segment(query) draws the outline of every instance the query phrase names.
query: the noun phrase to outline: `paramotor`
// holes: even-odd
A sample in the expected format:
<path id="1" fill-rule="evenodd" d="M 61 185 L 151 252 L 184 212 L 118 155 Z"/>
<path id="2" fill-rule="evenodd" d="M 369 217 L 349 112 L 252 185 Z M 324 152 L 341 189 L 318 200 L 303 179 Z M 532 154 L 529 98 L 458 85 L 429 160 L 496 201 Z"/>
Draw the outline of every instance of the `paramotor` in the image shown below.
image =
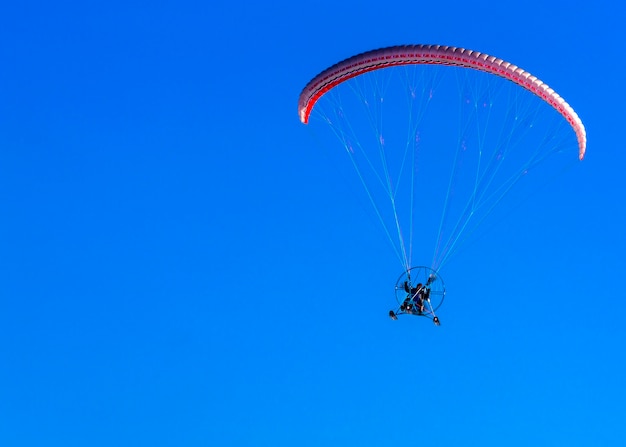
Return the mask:
<path id="1" fill-rule="evenodd" d="M 510 196 L 522 179 L 541 171 L 547 160 L 571 157 L 572 148 L 577 148 L 578 159 L 584 159 L 587 141 L 585 127 L 573 108 L 558 94 L 535 76 L 501 59 L 468 49 L 435 45 L 411 45 L 385 48 L 367 52 L 346 59 L 321 72 L 304 87 L 299 98 L 298 111 L 301 122 L 305 124 L 315 121 L 325 123 L 329 138 L 340 141 L 404 271 L 395 286 L 398 309 L 389 313 L 392 318 L 404 314 L 430 317 L 437 325 L 439 320 L 435 313 L 443 301 L 445 289 L 438 271 L 494 211 L 505 196 Z M 429 267 L 414 267 L 412 261 L 415 253 L 422 259 L 432 250 L 432 260 Z"/>

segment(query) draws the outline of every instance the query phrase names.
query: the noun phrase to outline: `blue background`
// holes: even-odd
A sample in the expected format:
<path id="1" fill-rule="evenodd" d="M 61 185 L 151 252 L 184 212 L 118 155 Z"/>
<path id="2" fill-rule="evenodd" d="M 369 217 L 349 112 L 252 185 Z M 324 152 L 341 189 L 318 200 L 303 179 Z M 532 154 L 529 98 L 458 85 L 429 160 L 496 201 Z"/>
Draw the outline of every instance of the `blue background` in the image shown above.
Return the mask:
<path id="1" fill-rule="evenodd" d="M 26 2 L 1 8 L 0 20 L 0 445 L 304 446 L 343 445 L 624 446 L 626 441 L 624 258 L 626 218 L 624 171 L 624 11 L 595 2 L 508 3 L 484 2 L 299 2 L 266 4 L 186 2 Z M 407 43 L 436 43 L 470 48 L 514 62 L 554 87 L 579 113 L 589 133 L 587 156 L 478 245 L 468 246 L 446 269 L 447 296 L 439 329 L 419 319 L 388 320 L 398 265 L 369 208 L 354 200 L 297 115 L 297 98 L 303 86 L 322 69 L 351 55 L 374 48 Z"/>

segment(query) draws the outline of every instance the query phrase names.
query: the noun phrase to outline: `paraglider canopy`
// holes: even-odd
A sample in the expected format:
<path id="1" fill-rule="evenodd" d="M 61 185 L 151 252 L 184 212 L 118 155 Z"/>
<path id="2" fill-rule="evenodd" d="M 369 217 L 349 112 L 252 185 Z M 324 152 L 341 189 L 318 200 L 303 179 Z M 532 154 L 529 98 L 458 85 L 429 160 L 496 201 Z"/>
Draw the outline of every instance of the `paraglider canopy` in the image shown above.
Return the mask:
<path id="1" fill-rule="evenodd" d="M 457 66 L 478 70 L 503 77 L 534 93 L 552 106 L 570 123 L 576 134 L 578 141 L 580 160 L 584 158 L 586 147 L 586 132 L 581 120 L 571 106 L 552 89 L 536 77 L 518 67 L 503 60 L 483 53 L 461 48 L 436 45 L 412 45 L 408 46 L 395 46 L 366 52 L 352 57 L 336 64 L 321 73 L 310 81 L 303 90 L 299 98 L 298 111 L 302 123 L 308 123 L 311 112 L 319 98 L 334 87 L 352 78 L 371 71 L 397 66 L 427 64 Z"/>

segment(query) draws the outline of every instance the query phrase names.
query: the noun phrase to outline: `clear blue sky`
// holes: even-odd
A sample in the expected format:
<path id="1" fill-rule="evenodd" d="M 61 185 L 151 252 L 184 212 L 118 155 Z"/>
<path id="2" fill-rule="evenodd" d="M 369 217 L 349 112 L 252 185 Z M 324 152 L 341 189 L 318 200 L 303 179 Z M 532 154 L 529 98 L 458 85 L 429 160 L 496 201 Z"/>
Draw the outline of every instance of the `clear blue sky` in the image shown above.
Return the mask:
<path id="1" fill-rule="evenodd" d="M 623 135 L 624 59 L 623 7 L 550 1 L 540 4 L 481 2 L 294 2 L 273 4 L 186 2 L 24 2 L 2 8 L 0 19 L 0 446 L 309 446 L 332 445 L 626 446 L 626 322 L 623 283 L 626 218 Z M 560 92 L 581 116 L 588 130 L 588 155 L 482 243 L 466 247 L 445 272 L 448 291 L 440 328 L 416 318 L 392 322 L 387 316 L 399 267 L 369 210 L 341 192 L 346 180 L 338 177 L 297 115 L 297 98 L 307 81 L 324 68 L 351 55 L 379 47 L 412 43 L 435 43 L 466 47 L 502 57 L 532 72 Z"/>

